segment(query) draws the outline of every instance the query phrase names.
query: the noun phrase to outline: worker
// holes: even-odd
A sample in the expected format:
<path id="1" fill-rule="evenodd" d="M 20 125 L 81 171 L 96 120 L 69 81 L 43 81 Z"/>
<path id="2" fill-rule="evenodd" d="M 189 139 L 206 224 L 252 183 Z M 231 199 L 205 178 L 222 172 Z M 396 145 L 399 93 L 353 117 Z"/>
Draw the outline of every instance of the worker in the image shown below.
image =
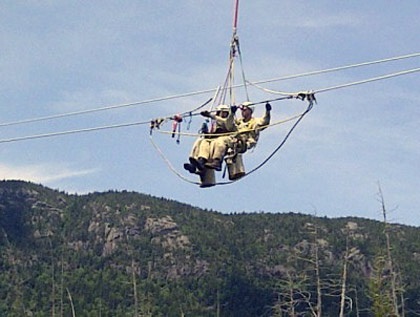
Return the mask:
<path id="1" fill-rule="evenodd" d="M 235 125 L 234 114 L 236 110 L 236 107 L 230 107 L 227 105 L 219 105 L 216 109 L 216 113 L 214 114 L 208 111 L 201 112 L 201 115 L 214 120 L 214 124 L 209 134 L 204 135 L 195 141 L 189 157 L 189 163 L 184 163 L 184 168 L 191 173 L 202 173 L 205 168 L 215 169 L 216 171 L 220 171 L 221 169 L 223 157 L 227 148 L 231 145 L 232 139 L 230 132 L 233 132 L 237 130 Z"/>
<path id="2" fill-rule="evenodd" d="M 238 142 L 238 152 L 243 153 L 246 151 L 255 147 L 259 138 L 259 133 L 263 130 L 269 125 L 271 117 L 270 113 L 272 108 L 268 101 L 265 105 L 266 110 L 264 116 L 260 118 L 253 117 L 254 107 L 251 102 L 244 102 L 238 107 L 241 109 L 241 113 L 242 117 L 236 120 L 235 122 L 238 132 L 237 138 Z"/>

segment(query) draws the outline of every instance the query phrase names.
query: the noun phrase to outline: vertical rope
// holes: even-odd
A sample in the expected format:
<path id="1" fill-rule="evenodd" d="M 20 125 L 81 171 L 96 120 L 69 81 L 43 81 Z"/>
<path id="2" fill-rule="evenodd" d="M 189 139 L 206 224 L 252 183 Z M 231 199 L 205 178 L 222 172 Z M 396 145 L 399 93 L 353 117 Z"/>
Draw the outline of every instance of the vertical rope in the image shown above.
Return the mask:
<path id="1" fill-rule="evenodd" d="M 233 26 L 233 31 L 234 35 L 236 33 L 238 18 L 238 14 L 239 0 L 234 0 L 234 9 Z"/>
<path id="2" fill-rule="evenodd" d="M 248 90 L 247 81 L 245 77 L 245 72 L 244 70 L 242 56 L 239 43 L 239 40 L 237 40 L 237 44 L 238 54 L 240 62 L 241 67 L 241 71 L 243 83 L 244 88 L 247 100 L 248 101 L 250 100 Z"/>

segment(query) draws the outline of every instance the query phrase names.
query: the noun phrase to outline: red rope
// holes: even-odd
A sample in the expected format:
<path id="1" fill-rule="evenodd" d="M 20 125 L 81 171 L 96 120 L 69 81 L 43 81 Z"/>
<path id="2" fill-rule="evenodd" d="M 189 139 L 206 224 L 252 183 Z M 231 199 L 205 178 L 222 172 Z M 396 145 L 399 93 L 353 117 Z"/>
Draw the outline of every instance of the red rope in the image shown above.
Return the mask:
<path id="1" fill-rule="evenodd" d="M 238 14 L 239 0 L 235 0 L 234 5 L 234 14 L 233 25 L 234 31 L 236 31 L 238 18 Z"/>

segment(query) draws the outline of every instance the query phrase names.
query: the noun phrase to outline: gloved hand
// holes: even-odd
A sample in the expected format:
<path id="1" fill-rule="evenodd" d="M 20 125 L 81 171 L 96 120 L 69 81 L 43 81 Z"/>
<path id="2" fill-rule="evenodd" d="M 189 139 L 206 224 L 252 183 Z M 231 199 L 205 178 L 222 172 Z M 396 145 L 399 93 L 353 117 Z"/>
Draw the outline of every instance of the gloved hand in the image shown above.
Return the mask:
<path id="1" fill-rule="evenodd" d="M 247 146 L 246 142 L 245 142 L 241 139 L 240 138 L 237 142 L 237 151 L 240 153 L 245 153 L 247 150 Z"/>
<path id="2" fill-rule="evenodd" d="M 272 109 L 272 108 L 271 104 L 267 102 L 265 105 L 266 111 L 271 111 Z"/>
<path id="3" fill-rule="evenodd" d="M 209 111 L 205 110 L 205 111 L 200 112 L 201 115 L 205 117 L 209 117 L 207 118 L 211 117 L 211 115 Z"/>
<path id="4" fill-rule="evenodd" d="M 236 105 L 232 105 L 234 106 L 231 106 L 231 110 L 233 114 L 235 114 L 238 108 Z"/>

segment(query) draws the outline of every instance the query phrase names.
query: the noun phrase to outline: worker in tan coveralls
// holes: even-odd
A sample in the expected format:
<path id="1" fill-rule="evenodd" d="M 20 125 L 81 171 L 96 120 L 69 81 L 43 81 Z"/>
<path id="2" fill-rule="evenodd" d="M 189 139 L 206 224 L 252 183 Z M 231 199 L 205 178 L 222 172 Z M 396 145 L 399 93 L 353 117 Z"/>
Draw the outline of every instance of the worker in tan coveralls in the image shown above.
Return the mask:
<path id="1" fill-rule="evenodd" d="M 270 113 L 272 108 L 268 101 L 265 106 L 266 110 L 264 116 L 260 118 L 253 117 L 253 113 L 254 109 L 251 102 L 243 102 L 239 107 L 241 110 L 242 118 L 236 120 L 235 122 L 238 132 L 237 138 L 239 142 L 238 149 L 240 153 L 244 153 L 245 151 L 253 148 L 256 146 L 259 136 L 260 131 L 264 130 L 269 124 L 271 119 L 271 115 Z"/>
<path id="2" fill-rule="evenodd" d="M 244 102 L 239 107 L 241 110 L 242 118 L 235 120 L 235 124 L 238 130 L 236 134 L 232 136 L 232 141 L 230 146 L 227 150 L 226 156 L 225 158 L 230 180 L 236 180 L 246 175 L 242 158 L 242 154 L 246 152 L 246 151 L 255 147 L 259 138 L 260 131 L 265 129 L 269 125 L 271 117 L 271 105 L 267 102 L 265 106 L 266 110 L 264 116 L 260 118 L 254 118 L 253 116 L 254 108 L 252 102 Z"/>
<path id="3" fill-rule="evenodd" d="M 189 157 L 189 163 L 184 163 L 184 169 L 188 170 L 191 173 L 200 173 L 206 168 L 214 169 L 220 171 L 221 169 L 223 158 L 227 149 L 233 141 L 231 132 L 235 132 L 237 130 L 234 118 L 234 113 L 237 107 L 230 107 L 226 105 L 219 105 L 216 109 L 216 114 L 213 114 L 207 111 L 200 112 L 202 116 L 210 118 L 214 120 L 214 126 L 210 132 L 196 140 Z"/>

